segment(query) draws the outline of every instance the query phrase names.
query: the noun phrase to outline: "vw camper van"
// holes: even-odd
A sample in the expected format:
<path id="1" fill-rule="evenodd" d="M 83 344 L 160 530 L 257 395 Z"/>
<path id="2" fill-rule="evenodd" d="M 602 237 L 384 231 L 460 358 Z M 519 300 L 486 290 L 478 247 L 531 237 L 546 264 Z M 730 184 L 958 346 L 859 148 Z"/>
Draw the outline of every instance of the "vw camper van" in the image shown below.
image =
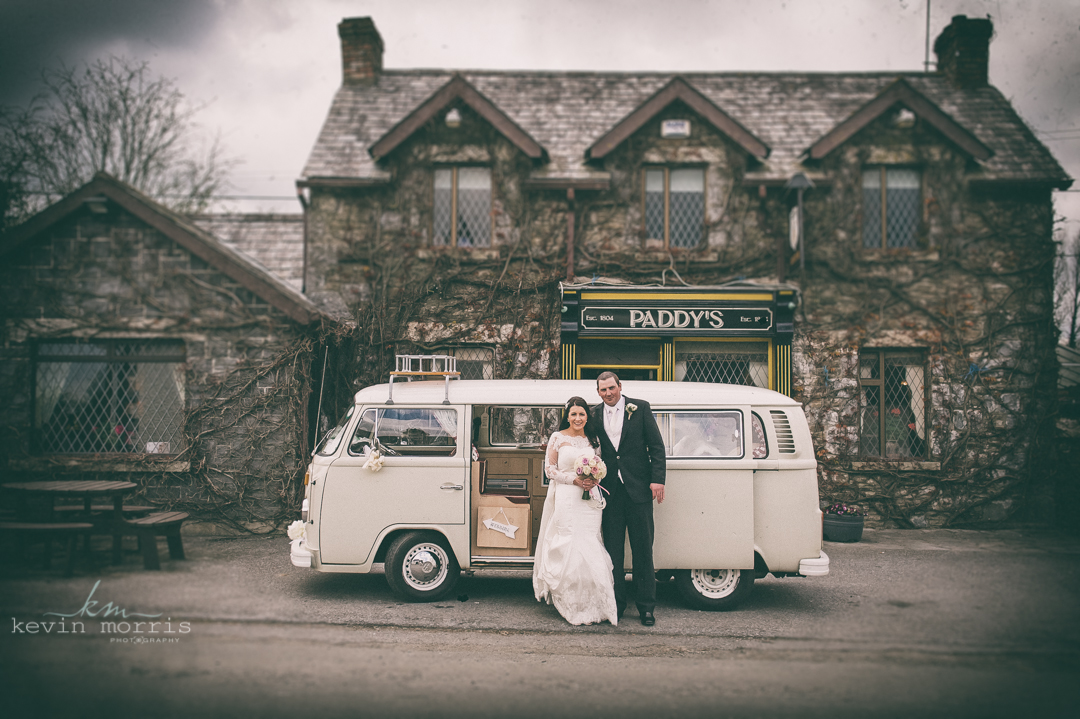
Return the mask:
<path id="1" fill-rule="evenodd" d="M 292 564 L 322 572 L 368 573 L 380 564 L 393 591 L 408 601 L 433 601 L 449 595 L 463 570 L 531 569 L 548 483 L 543 470 L 546 438 L 558 427 L 560 408 L 573 395 L 599 403 L 594 380 L 443 380 L 392 384 L 367 387 L 355 394 L 355 403 L 315 448 L 306 479 L 302 535 L 291 543 Z M 830 561 L 823 550 L 815 455 L 802 406 L 780 393 L 754 387 L 700 383 L 624 381 L 624 395 L 649 401 L 665 441 L 667 456 L 666 501 L 655 506 L 654 564 L 661 576 L 672 579 L 690 606 L 711 610 L 732 608 L 750 595 L 755 578 L 827 575 Z"/>

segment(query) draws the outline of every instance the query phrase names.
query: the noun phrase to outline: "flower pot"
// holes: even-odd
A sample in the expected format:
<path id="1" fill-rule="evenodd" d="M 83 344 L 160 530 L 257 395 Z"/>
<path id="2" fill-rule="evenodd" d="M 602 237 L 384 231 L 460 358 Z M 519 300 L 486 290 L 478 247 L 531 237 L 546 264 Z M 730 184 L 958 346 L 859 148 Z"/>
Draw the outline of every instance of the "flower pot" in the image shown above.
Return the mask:
<path id="1" fill-rule="evenodd" d="M 825 540 L 837 542 L 858 542 L 861 538 L 864 526 L 864 518 L 860 515 L 847 515 L 825 514 L 823 518 L 823 532 Z"/>

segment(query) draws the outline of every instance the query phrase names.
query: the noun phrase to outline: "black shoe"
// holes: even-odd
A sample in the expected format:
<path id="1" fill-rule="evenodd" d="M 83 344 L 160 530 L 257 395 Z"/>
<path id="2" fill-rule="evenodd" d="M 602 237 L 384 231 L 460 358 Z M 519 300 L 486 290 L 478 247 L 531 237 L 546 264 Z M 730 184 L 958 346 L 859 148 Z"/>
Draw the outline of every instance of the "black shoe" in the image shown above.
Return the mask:
<path id="1" fill-rule="evenodd" d="M 645 611 L 640 614 L 641 623 L 645 626 L 652 626 L 656 624 L 655 616 L 653 611 Z"/>
<path id="2" fill-rule="evenodd" d="M 625 606 L 618 606 L 617 609 L 617 614 L 618 618 L 622 618 L 626 608 Z"/>

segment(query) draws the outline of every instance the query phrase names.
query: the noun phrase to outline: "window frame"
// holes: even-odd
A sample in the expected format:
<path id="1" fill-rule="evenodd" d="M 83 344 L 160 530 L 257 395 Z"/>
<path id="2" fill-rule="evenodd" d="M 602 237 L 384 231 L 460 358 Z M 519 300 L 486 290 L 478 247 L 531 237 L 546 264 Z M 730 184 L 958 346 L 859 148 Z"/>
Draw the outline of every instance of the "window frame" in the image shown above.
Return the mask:
<path id="1" fill-rule="evenodd" d="M 924 222 L 923 210 L 925 193 L 924 168 L 918 165 L 902 164 L 867 164 L 862 166 L 859 175 L 859 200 L 861 212 L 860 240 L 862 249 L 869 252 L 892 251 L 908 251 L 920 248 Z M 888 247 L 888 204 L 887 200 L 888 186 L 887 179 L 889 170 L 911 170 L 918 174 L 918 197 L 916 203 L 917 216 L 910 246 Z M 866 189 L 863 185 L 865 173 L 871 170 L 877 170 L 879 174 L 879 198 L 878 227 L 880 243 L 877 247 L 866 247 L 866 224 L 867 216 L 865 198 Z"/>
<path id="2" fill-rule="evenodd" d="M 151 455 L 145 444 L 133 443 L 131 450 L 113 451 L 94 449 L 83 451 L 55 451 L 47 449 L 47 445 L 58 441 L 54 436 L 49 443 L 45 438 L 47 421 L 52 419 L 52 415 L 39 423 L 40 397 L 41 384 L 39 378 L 41 364 L 100 364 L 109 366 L 151 364 L 173 365 L 173 372 L 180 370 L 187 364 L 186 345 L 183 339 L 164 337 L 84 338 L 60 337 L 56 338 L 37 338 L 32 341 L 32 367 L 31 380 L 32 416 L 31 448 L 34 454 L 46 456 L 94 456 L 101 455 L 125 457 Z M 186 400 L 186 380 L 185 387 L 178 388 L 175 431 L 180 435 L 177 446 L 169 448 L 169 452 L 155 452 L 152 456 L 175 456 L 184 452 L 183 429 Z M 104 354 L 62 354 L 50 353 L 42 348 L 58 345 L 87 345 L 105 348 Z M 143 344 L 142 353 L 119 354 L 118 346 L 125 344 Z M 126 433 L 133 436 L 137 430 L 131 429 Z M 63 385 L 58 394 L 63 395 Z M 95 407 L 94 413 L 102 411 Z M 139 437 L 141 443 L 146 437 Z"/>
<path id="3" fill-rule="evenodd" d="M 455 357 L 458 363 L 464 362 L 480 362 L 484 363 L 485 369 L 490 371 L 491 377 L 485 376 L 479 378 L 486 380 L 491 379 L 495 379 L 495 359 L 496 355 L 495 348 L 489 345 L 469 345 L 451 345 L 439 347 L 432 351 L 433 354 L 443 354 Z M 489 353 L 488 358 L 483 360 L 463 358 L 458 353 L 463 351 L 468 352 L 485 352 Z"/>
<path id="4" fill-rule="evenodd" d="M 654 410 L 653 413 L 664 440 L 665 446 L 665 455 L 667 460 L 704 460 L 735 461 L 748 459 L 746 432 L 746 416 L 741 408 L 727 408 Z M 678 441 L 671 441 L 670 446 L 668 440 L 674 439 L 670 434 L 672 427 L 670 420 L 665 422 L 665 417 L 696 415 L 709 415 L 707 414 L 726 415 L 737 415 L 738 441 L 739 454 L 735 455 L 715 454 L 674 454 L 675 448 L 684 438 L 680 437 Z M 752 448 L 750 453 L 752 457 Z"/>
<path id="5" fill-rule="evenodd" d="M 671 252 L 691 252 L 700 248 L 706 242 L 707 210 L 708 166 L 691 164 L 687 165 L 665 165 L 653 164 L 642 166 L 641 179 L 641 200 L 642 232 L 646 235 L 646 239 L 662 239 L 664 250 Z M 700 170 L 702 174 L 702 202 L 701 233 L 696 244 L 690 247 L 672 247 L 670 242 L 671 234 L 671 172 L 678 170 Z M 648 224 L 647 207 L 648 187 L 647 180 L 649 171 L 663 171 L 664 233 L 664 238 L 653 238 L 648 236 Z"/>
<path id="6" fill-rule="evenodd" d="M 481 164 L 469 164 L 446 164 L 434 166 L 431 173 L 431 197 L 432 219 L 431 223 L 432 237 L 431 245 L 433 248 L 460 249 L 464 250 L 487 249 L 493 247 L 494 229 L 494 218 L 493 211 L 495 192 L 495 181 L 493 168 L 489 165 Z M 458 242 L 459 206 L 459 186 L 458 175 L 460 169 L 484 169 L 488 170 L 489 190 L 489 195 L 488 199 L 489 209 L 486 244 L 480 245 L 459 246 Z M 438 234 L 435 204 L 437 176 L 438 171 L 450 171 L 451 177 L 450 200 L 450 242 L 437 243 Z"/>
<path id="7" fill-rule="evenodd" d="M 915 460 L 929 460 L 931 447 L 930 437 L 931 425 L 930 405 L 931 399 L 929 352 L 924 348 L 882 348 L 870 347 L 859 349 L 856 366 L 859 391 L 858 395 L 859 407 L 858 445 L 857 456 L 862 458 L 892 461 Z M 924 435 L 921 439 L 924 448 L 921 454 L 903 454 L 891 455 L 887 453 L 888 445 L 886 401 L 886 363 L 889 358 L 901 355 L 910 355 L 917 353 L 921 356 L 920 365 L 923 373 L 922 408 Z M 869 454 L 864 452 L 863 421 L 863 413 L 870 408 L 864 401 L 866 387 L 877 388 L 877 432 L 878 454 Z M 863 360 L 869 354 L 877 354 L 877 379 L 862 377 Z"/>
<path id="8" fill-rule="evenodd" d="M 380 438 L 380 430 L 387 413 L 426 412 L 447 411 L 453 412 L 455 416 L 455 430 L 460 426 L 460 413 L 457 407 L 437 407 L 403 405 L 388 407 L 365 407 L 358 418 L 347 445 L 347 453 L 353 457 L 365 456 L 366 452 L 360 446 L 357 435 L 363 426 L 368 413 L 374 413 L 374 420 L 371 425 L 374 441 L 367 443 L 387 456 L 397 458 L 422 457 L 455 457 L 461 444 L 459 436 L 443 435 L 428 435 L 432 436 L 446 436 L 454 440 L 454 444 L 425 444 L 389 443 Z M 399 440 L 413 428 L 395 429 Z M 393 422 L 411 421 L 392 417 Z"/>

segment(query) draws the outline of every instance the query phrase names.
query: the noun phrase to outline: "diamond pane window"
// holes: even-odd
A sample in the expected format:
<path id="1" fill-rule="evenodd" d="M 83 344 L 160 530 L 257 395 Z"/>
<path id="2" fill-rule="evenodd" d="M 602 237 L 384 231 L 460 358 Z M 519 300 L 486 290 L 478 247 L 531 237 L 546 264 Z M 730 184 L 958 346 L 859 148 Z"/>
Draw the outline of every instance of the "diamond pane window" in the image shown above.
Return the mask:
<path id="1" fill-rule="evenodd" d="M 927 409 L 925 399 L 925 358 L 922 352 L 865 350 L 860 353 L 859 365 L 860 399 L 860 455 L 893 458 L 914 457 L 923 458 L 927 456 Z"/>
<path id="2" fill-rule="evenodd" d="M 920 220 L 921 194 L 920 176 L 917 170 L 904 168 L 890 168 L 880 167 L 863 170 L 863 247 L 873 249 L 882 248 L 882 238 L 886 239 L 883 247 L 891 249 L 915 247 Z"/>
<path id="3" fill-rule="evenodd" d="M 705 174 L 702 168 L 649 168 L 645 170 L 644 215 L 646 238 L 663 241 L 666 248 L 695 249 L 704 239 L 704 188 Z"/>
<path id="4" fill-rule="evenodd" d="M 460 374 L 460 379 L 494 379 L 493 364 L 493 349 L 485 347 L 452 347 L 436 349 L 435 353 L 455 356 L 457 369 Z"/>
<path id="5" fill-rule="evenodd" d="M 471 248 L 490 246 L 491 230 L 491 173 L 489 168 L 479 167 L 455 167 L 435 170 L 433 204 L 434 226 L 434 245 Z"/>
<path id="6" fill-rule="evenodd" d="M 722 383 L 769 388 L 768 357 L 768 344 L 764 342 L 713 342 L 684 341 L 676 343 L 674 377 L 676 381 Z"/>
<path id="7" fill-rule="evenodd" d="M 184 370 L 185 354 L 183 341 L 118 340 L 85 342 L 48 342 L 37 345 L 35 361 L 35 442 L 41 452 L 51 454 L 139 453 L 178 454 L 183 444 Z"/>

